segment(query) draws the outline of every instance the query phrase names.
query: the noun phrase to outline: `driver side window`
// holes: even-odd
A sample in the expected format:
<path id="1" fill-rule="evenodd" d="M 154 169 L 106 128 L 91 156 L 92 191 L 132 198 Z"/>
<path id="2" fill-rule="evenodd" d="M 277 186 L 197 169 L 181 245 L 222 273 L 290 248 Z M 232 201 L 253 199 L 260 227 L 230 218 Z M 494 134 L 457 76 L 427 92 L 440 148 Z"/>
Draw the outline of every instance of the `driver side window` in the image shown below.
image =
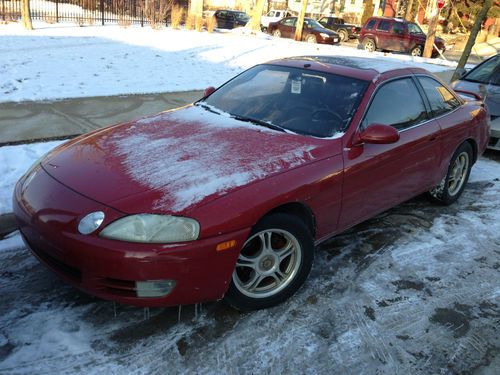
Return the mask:
<path id="1" fill-rule="evenodd" d="M 392 126 L 400 131 L 415 125 L 428 119 L 427 112 L 419 92 L 411 78 L 403 78 L 384 84 L 376 93 L 362 122 L 361 128 L 365 129 L 372 124 L 383 124 Z"/>

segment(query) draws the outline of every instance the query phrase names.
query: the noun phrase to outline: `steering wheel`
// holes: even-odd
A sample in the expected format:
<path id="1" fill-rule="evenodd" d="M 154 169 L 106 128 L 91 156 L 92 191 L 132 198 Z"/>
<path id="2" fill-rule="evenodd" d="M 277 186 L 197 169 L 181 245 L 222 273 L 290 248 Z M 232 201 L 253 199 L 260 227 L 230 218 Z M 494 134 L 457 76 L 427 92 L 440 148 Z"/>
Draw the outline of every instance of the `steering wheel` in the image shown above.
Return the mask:
<path id="1" fill-rule="evenodd" d="M 341 126 L 343 123 L 344 119 L 339 115 L 337 113 L 325 108 L 315 110 L 311 115 L 311 118 L 313 122 L 336 120 Z M 322 115 L 320 114 L 325 114 L 326 116 Z"/>

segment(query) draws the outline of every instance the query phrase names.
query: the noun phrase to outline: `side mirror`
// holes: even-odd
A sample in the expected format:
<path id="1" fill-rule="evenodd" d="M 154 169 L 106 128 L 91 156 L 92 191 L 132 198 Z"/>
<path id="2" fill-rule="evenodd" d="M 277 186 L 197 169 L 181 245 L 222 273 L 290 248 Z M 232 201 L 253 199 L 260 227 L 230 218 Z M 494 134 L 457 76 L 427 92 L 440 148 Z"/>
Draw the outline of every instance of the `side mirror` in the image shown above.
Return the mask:
<path id="1" fill-rule="evenodd" d="M 206 97 L 210 95 L 217 90 L 213 87 L 211 86 L 207 88 L 204 91 L 204 97 Z"/>
<path id="2" fill-rule="evenodd" d="M 359 141 L 364 143 L 373 144 L 389 144 L 397 142 L 400 138 L 399 133 L 396 129 L 391 126 L 380 124 L 371 124 L 364 130 L 359 134 Z"/>

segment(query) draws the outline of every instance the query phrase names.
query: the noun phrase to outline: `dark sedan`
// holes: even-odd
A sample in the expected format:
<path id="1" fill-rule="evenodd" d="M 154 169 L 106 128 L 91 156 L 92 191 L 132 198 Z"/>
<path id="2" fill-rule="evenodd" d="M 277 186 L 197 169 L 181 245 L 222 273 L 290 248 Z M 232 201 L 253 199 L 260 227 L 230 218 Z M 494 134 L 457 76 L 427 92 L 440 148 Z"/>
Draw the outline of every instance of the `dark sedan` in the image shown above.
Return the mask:
<path id="1" fill-rule="evenodd" d="M 302 40 L 310 43 L 333 44 L 340 44 L 340 38 L 338 34 L 323 27 L 320 23 L 313 19 L 309 18 L 305 18 L 303 27 Z M 287 17 L 277 22 L 269 23 L 268 32 L 275 37 L 294 38 L 295 32 L 296 31 L 297 17 Z"/>
<path id="2" fill-rule="evenodd" d="M 217 27 L 223 29 L 232 29 L 238 27 L 242 27 L 246 25 L 250 18 L 245 12 L 234 10 L 218 10 L 214 12 L 214 16 L 217 22 Z"/>

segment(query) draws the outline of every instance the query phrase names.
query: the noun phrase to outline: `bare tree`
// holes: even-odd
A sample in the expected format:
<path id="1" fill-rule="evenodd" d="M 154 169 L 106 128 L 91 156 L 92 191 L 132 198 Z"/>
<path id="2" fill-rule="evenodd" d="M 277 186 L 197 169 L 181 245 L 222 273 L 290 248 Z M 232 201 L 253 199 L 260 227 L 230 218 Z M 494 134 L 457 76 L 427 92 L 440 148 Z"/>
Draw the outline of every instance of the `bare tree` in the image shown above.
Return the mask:
<path id="1" fill-rule="evenodd" d="M 250 29 L 257 31 L 260 31 L 261 27 L 261 18 L 264 7 L 266 0 L 257 0 L 256 4 L 252 11 L 252 16 L 250 21 L 249 24 Z"/>
<path id="2" fill-rule="evenodd" d="M 294 39 L 298 41 L 302 40 L 302 35 L 304 20 L 307 7 L 308 0 L 302 0 L 302 5 L 300 13 L 297 19 L 295 35 Z"/>
<path id="3" fill-rule="evenodd" d="M 431 0 L 429 4 L 430 10 L 430 16 L 431 18 L 429 24 L 427 36 L 423 53 L 423 57 L 431 57 L 434 45 L 436 31 L 439 15 L 438 0 Z"/>
<path id="4" fill-rule="evenodd" d="M 22 22 L 23 27 L 28 30 L 33 30 L 31 14 L 30 9 L 30 0 L 22 0 L 21 14 Z"/>
<path id="5" fill-rule="evenodd" d="M 464 68 L 467 61 L 470 55 L 471 51 L 481 27 L 482 23 L 486 17 L 486 16 L 492 5 L 492 0 L 484 0 L 483 6 L 480 11 L 475 20 L 474 25 L 471 31 L 465 47 L 451 80 L 453 81 L 459 78 L 460 73 Z"/>

